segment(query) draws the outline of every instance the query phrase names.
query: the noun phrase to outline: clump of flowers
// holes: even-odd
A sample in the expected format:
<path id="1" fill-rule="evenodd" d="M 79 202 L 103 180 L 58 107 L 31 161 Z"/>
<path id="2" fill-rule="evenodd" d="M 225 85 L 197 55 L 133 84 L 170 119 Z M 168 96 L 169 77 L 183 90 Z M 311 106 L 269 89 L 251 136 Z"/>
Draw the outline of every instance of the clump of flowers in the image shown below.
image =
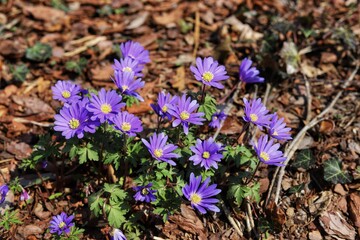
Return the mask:
<path id="1" fill-rule="evenodd" d="M 50 222 L 50 228 L 49 226 L 50 232 L 50 233 L 54 233 L 58 235 L 59 236 L 65 234 L 69 234 L 71 230 L 71 226 L 72 228 L 74 225 L 73 221 L 74 217 L 73 215 L 68 216 L 65 212 L 62 212 L 61 214 L 54 216 Z"/>
<path id="2" fill-rule="evenodd" d="M 213 57 L 196 58 L 196 66 L 189 67 L 195 78 L 202 83 L 202 91 L 187 93 L 177 96 L 160 90 L 156 102 L 150 105 L 157 116 L 157 129 L 145 129 L 137 113 L 132 112 L 137 106 L 130 106 L 144 100 L 139 91 L 145 84 L 142 71 L 150 60 L 149 53 L 138 42 L 128 41 L 120 45 L 122 57 L 114 60 L 113 69 L 114 90 L 102 88 L 98 91 L 88 91 L 69 81 L 58 81 L 53 88 L 53 98 L 61 101 L 65 104 L 55 116 L 54 130 L 61 133 L 62 137 L 56 138 L 59 142 L 50 146 L 66 153 L 65 164 L 79 160 L 80 165 L 90 161 L 96 161 L 98 180 L 92 188 L 90 183 L 86 183 L 85 193 L 89 200 L 89 206 L 96 217 L 104 216 L 107 221 L 111 239 L 127 239 L 121 229 L 130 237 L 140 238 L 140 218 L 145 219 L 156 214 L 161 215 L 165 221 L 180 208 L 181 200 L 191 204 L 192 208 L 203 214 L 221 211 L 217 205 L 220 200 L 225 203 L 225 195 L 240 207 L 242 199 L 256 195 L 256 183 L 251 182 L 256 171 L 260 163 L 270 165 L 281 166 L 285 160 L 278 141 L 291 140 L 290 129 L 286 125 L 283 118 L 279 119 L 276 113 L 271 114 L 260 98 L 248 100 L 244 98 L 243 132 L 247 134 L 241 145 L 234 141 L 233 136 L 220 133 L 221 124 L 227 116 L 216 104 L 216 100 L 204 91 L 206 86 L 215 87 L 211 91 L 224 88 L 222 82 L 230 78 L 224 65 L 220 65 Z M 68 237 L 76 231 L 73 221 L 74 217 L 63 212 L 51 219 L 49 230 L 55 235 Z M 250 59 L 243 59 L 239 69 L 239 79 L 245 83 L 258 83 L 264 81 Z M 257 141 L 249 125 L 257 126 L 263 133 Z M 0 189 L 0 203 L 4 200 L 9 188 L 4 184 Z M 24 189 L 20 197 L 23 202 L 30 197 Z M 50 157 L 46 156 L 34 165 L 38 166 L 42 163 L 46 163 Z M 215 130 L 200 125 L 207 125 L 218 130 L 212 135 Z M 245 169 L 250 169 L 250 174 L 244 174 Z M 214 183 L 216 179 L 221 181 L 218 185 Z M 103 170 L 108 170 L 105 178 Z M 240 82 L 235 80 L 235 87 Z M 223 193 L 224 189 L 228 190 L 227 194 Z M 189 181 L 183 180 L 190 176 Z"/>

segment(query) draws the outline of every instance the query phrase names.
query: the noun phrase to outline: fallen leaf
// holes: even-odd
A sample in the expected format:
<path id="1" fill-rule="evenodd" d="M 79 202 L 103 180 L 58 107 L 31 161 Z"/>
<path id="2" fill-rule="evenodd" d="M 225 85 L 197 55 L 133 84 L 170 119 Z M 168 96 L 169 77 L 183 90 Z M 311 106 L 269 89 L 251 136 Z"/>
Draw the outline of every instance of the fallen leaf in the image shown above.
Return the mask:
<path id="1" fill-rule="evenodd" d="M 132 30 L 130 29 L 135 29 L 143 25 L 146 21 L 149 15 L 149 12 L 145 11 L 138 13 L 137 16 L 127 25 L 126 29 Z"/>
<path id="2" fill-rule="evenodd" d="M 319 128 L 320 133 L 327 134 L 331 134 L 334 129 L 335 129 L 335 125 L 334 121 L 330 120 L 323 120 L 322 122 L 321 120 L 320 126 L 320 130 Z"/>
<path id="3" fill-rule="evenodd" d="M 27 47 L 26 44 L 21 42 L 22 41 L 14 40 L 1 40 L 0 43 L 0 53 L 2 56 L 16 58 L 20 58 L 24 56 L 25 52 Z"/>
<path id="4" fill-rule="evenodd" d="M 48 219 L 51 215 L 51 212 L 49 211 L 44 211 L 43 207 L 41 203 L 38 203 L 36 207 L 34 209 L 34 213 L 36 216 L 42 220 Z"/>
<path id="5" fill-rule="evenodd" d="M 31 224 L 27 225 L 25 227 L 19 228 L 17 232 L 24 238 L 22 239 L 29 239 L 27 238 L 31 235 L 39 235 L 43 233 L 45 229 L 43 229 L 38 226 L 34 224 Z M 39 237 L 41 237 L 40 235 Z"/>
<path id="6" fill-rule="evenodd" d="M 307 76 L 307 77 L 312 78 L 313 78 L 320 75 L 324 73 L 321 69 L 314 67 L 314 64 L 307 60 L 305 60 L 300 63 L 301 68 L 301 72 Z"/>
<path id="7" fill-rule="evenodd" d="M 180 67 L 176 69 L 176 75 L 174 77 L 174 81 L 173 79 L 172 85 L 173 87 L 178 89 L 180 91 L 184 90 L 186 86 L 185 69 L 185 67 L 184 66 L 180 66 Z"/>
<path id="8" fill-rule="evenodd" d="M 351 225 L 347 223 L 345 218 L 343 214 L 340 212 L 323 212 L 320 217 L 319 220 L 320 225 L 321 225 L 326 233 L 333 237 L 343 239 L 348 239 L 352 240 L 355 239 L 356 234 L 355 230 Z"/>
<path id="9" fill-rule="evenodd" d="M 6 150 L 10 153 L 15 155 L 15 159 L 16 158 L 19 160 L 21 160 L 30 156 L 32 152 L 32 148 L 27 144 L 23 142 L 18 142 L 12 141 L 6 145 Z"/>
<path id="10" fill-rule="evenodd" d="M 183 11 L 182 7 L 177 7 L 172 11 L 168 13 L 162 13 L 161 15 L 155 14 L 152 16 L 155 23 L 161 25 L 165 26 L 172 23 L 177 23 L 182 17 L 184 12 Z"/>
<path id="11" fill-rule="evenodd" d="M 357 228 L 359 228 L 358 231 L 359 235 L 360 233 L 360 197 L 358 193 L 351 193 L 349 197 L 348 206 L 349 204 L 349 212 L 350 218 L 354 223 Z"/>
<path id="12" fill-rule="evenodd" d="M 12 98 L 13 101 L 24 108 L 24 112 L 26 115 L 42 113 L 49 113 L 53 114 L 55 113 L 53 109 L 50 106 L 50 105 L 40 99 L 36 97 L 25 96 L 13 95 Z"/>
<path id="13" fill-rule="evenodd" d="M 230 25 L 234 31 L 240 33 L 239 40 L 249 40 L 256 41 L 263 38 L 263 34 L 255 31 L 247 24 L 243 24 L 240 20 L 237 19 L 235 15 L 232 15 L 225 20 L 224 23 Z"/>
<path id="14" fill-rule="evenodd" d="M 65 18 L 66 15 L 64 11 L 59 10 L 55 8 L 43 6 L 42 5 L 38 5 L 36 6 L 27 6 L 23 8 L 24 13 L 27 15 L 31 14 L 35 19 L 41 20 L 46 22 L 57 23 Z"/>
<path id="15" fill-rule="evenodd" d="M 97 65 L 95 68 L 91 69 L 92 79 L 98 81 L 107 81 L 111 79 L 111 75 L 113 75 L 114 71 L 111 64 L 107 64 L 109 65 L 101 66 Z"/>
<path id="16" fill-rule="evenodd" d="M 127 109 L 128 112 L 133 114 L 137 114 L 149 112 L 152 109 L 150 105 L 153 101 L 149 99 L 147 99 L 143 102 L 138 103 L 140 104 L 135 104 L 128 108 Z"/>

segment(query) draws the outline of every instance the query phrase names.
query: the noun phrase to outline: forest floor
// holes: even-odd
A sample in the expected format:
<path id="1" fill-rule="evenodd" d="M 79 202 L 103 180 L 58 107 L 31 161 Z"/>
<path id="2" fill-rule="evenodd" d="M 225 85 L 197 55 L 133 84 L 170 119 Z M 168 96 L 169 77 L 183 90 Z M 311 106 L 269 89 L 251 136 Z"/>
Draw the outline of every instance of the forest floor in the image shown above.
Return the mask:
<path id="1" fill-rule="evenodd" d="M 22 160 L 30 156 L 41 135 L 53 131 L 54 116 L 61 104 L 53 99 L 51 88 L 57 81 L 71 79 L 85 88 L 115 88 L 111 78 L 113 60 L 119 57 L 119 44 L 128 40 L 139 41 L 150 53 L 151 62 L 145 66 L 143 81 L 147 84 L 139 91 L 145 100 L 128 111 L 141 117 L 143 124 L 149 128 L 156 128 L 156 118 L 149 104 L 156 101 L 157 95 L 163 89 L 175 94 L 188 90 L 195 92 L 202 88 L 188 69 L 197 57 L 212 56 L 226 66 L 230 77 L 224 84 L 225 90 L 211 89 L 211 93 L 219 101 L 228 95 L 239 80 L 239 65 L 244 58 L 251 58 L 265 80 L 264 84 L 248 85 L 246 90 L 264 99 L 268 109 L 276 110 L 292 130 L 293 137 L 312 124 L 298 140 L 279 186 L 280 193 L 276 194 L 278 177 L 274 186 L 270 186 L 276 173 L 276 167 L 261 165 L 254 179 L 260 183 L 261 201 L 252 204 L 254 227 L 247 226 L 247 213 L 231 204 L 221 218 L 210 215 L 189 214 L 185 209 L 173 215 L 167 223 L 147 223 L 151 237 L 183 239 L 360 239 L 360 78 L 358 74 L 360 27 L 360 6 L 356 0 L 307 1 L 251 0 L 162 1 L 156 0 L 46 0 L 2 0 L 0 7 L 0 169 L 4 179 L 0 176 L 0 185 L 18 176 L 21 183 L 33 183 L 25 186 L 34 201 L 26 206 L 17 206 L 23 224 L 12 227 L 10 231 L 0 230 L 0 238 L 27 239 L 47 239 L 51 237 L 47 230 L 52 211 L 60 213 L 65 207 L 71 213 L 75 213 L 76 225 L 85 228 L 84 239 L 107 239 L 108 225 L 100 219 L 90 221 L 87 198 L 76 197 L 79 183 L 70 181 L 61 197 L 54 199 L 56 206 L 49 206 L 49 194 L 56 193 L 52 169 L 40 169 L 41 181 L 35 171 L 24 171 L 20 167 Z M 241 133 L 243 96 L 234 96 L 230 113 L 219 134 L 231 138 Z M 40 52 L 32 47 L 39 42 L 51 47 Z M 184 219 L 194 218 L 194 225 L 184 225 Z M 329 106 L 339 92 L 341 93 L 334 105 Z M 9 200 L 17 204 L 18 195 Z M 324 109 L 328 109 L 325 115 L 318 117 Z M 36 208 L 39 202 L 42 209 Z"/>

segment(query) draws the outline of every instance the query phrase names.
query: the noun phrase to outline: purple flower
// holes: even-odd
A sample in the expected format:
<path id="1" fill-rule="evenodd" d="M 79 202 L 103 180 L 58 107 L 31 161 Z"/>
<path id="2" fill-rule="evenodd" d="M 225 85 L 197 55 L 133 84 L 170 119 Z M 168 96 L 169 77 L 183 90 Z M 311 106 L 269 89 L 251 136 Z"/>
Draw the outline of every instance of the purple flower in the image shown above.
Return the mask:
<path id="1" fill-rule="evenodd" d="M 95 133 L 96 127 L 100 125 L 98 122 L 90 120 L 90 114 L 88 110 L 84 106 L 86 100 L 80 101 L 69 106 L 68 107 L 64 106 L 60 111 L 60 113 L 55 115 L 54 130 L 57 131 L 62 132 L 62 134 L 67 140 L 77 135 L 78 138 L 83 138 L 85 132 Z"/>
<path id="2" fill-rule="evenodd" d="M 112 65 L 112 66 L 115 71 L 126 72 L 134 72 L 135 74 L 135 76 L 142 76 L 141 72 L 143 68 L 143 65 L 141 65 L 135 60 L 129 57 L 121 58 L 119 62 L 117 59 L 114 59 L 114 65 Z"/>
<path id="3" fill-rule="evenodd" d="M 149 152 L 151 153 L 152 157 L 159 161 L 163 161 L 168 163 L 173 166 L 177 165 L 176 164 L 175 162 L 170 159 L 173 158 L 178 158 L 181 156 L 172 152 L 178 147 L 172 144 L 166 144 L 168 139 L 168 136 L 163 133 L 158 134 L 158 136 L 155 132 L 150 138 L 150 143 L 144 139 L 142 139 L 142 141 L 146 147 L 147 147 Z"/>
<path id="4" fill-rule="evenodd" d="M 254 67 L 250 68 L 252 64 L 252 61 L 249 59 L 245 58 L 242 62 L 239 69 L 239 79 L 244 82 L 247 83 L 260 83 L 264 82 L 264 78 L 257 76 L 259 75 L 259 71 Z"/>
<path id="5" fill-rule="evenodd" d="M 123 94 L 135 97 L 141 101 L 145 101 L 144 100 L 136 91 L 138 89 L 143 87 L 145 83 L 144 81 L 141 81 L 141 78 L 135 80 L 135 73 L 133 72 L 129 72 L 125 71 L 123 72 L 119 71 L 115 71 L 114 74 L 114 78 L 112 79 L 116 85 Z"/>
<path id="6" fill-rule="evenodd" d="M 127 42 L 121 44 L 120 47 L 123 57 L 129 57 L 133 59 L 138 61 L 140 64 L 144 64 L 150 62 L 149 53 L 149 51 L 144 49 L 140 43 L 131 41 L 127 41 Z"/>
<path id="7" fill-rule="evenodd" d="M 202 125 L 204 120 L 206 119 L 202 118 L 205 114 L 201 112 L 197 113 L 196 112 L 196 111 L 199 106 L 199 105 L 196 100 L 191 101 L 191 97 L 187 97 L 185 93 L 179 100 L 176 105 L 171 106 L 170 105 L 168 110 L 170 114 L 176 118 L 173 122 L 172 125 L 174 127 L 178 126 L 180 123 L 183 125 L 184 133 L 187 135 L 189 131 L 189 123 L 191 123 L 197 125 Z"/>
<path id="8" fill-rule="evenodd" d="M 81 99 L 81 96 L 77 95 L 81 92 L 81 88 L 78 84 L 74 84 L 70 81 L 63 81 L 59 80 L 55 85 L 51 87 L 53 94 L 53 99 L 62 101 L 62 102 L 70 104 L 74 102 L 76 102 Z"/>
<path id="9" fill-rule="evenodd" d="M 157 190 L 152 190 L 151 188 L 153 184 L 151 183 L 150 183 L 145 186 L 138 186 L 133 188 L 136 193 L 134 196 L 134 199 L 137 201 L 146 202 L 148 203 L 156 200 L 156 196 L 154 196 L 154 194 L 156 191 Z"/>
<path id="10" fill-rule="evenodd" d="M 28 193 L 25 189 L 23 189 L 21 195 L 20 196 L 20 200 L 23 201 L 27 201 L 30 197 Z"/>
<path id="11" fill-rule="evenodd" d="M 259 98 L 256 100 L 252 99 L 249 103 L 244 97 L 243 99 L 245 106 L 245 115 L 243 118 L 246 122 L 250 122 L 256 125 L 261 128 L 262 126 L 266 126 L 270 124 L 270 121 L 271 115 L 266 113 L 270 112 L 266 109 L 266 107 L 261 103 L 261 99 Z"/>
<path id="12" fill-rule="evenodd" d="M 227 74 L 225 67 L 223 65 L 219 65 L 217 61 L 216 61 L 211 57 L 204 58 L 204 60 L 198 57 L 196 60 L 196 67 L 194 66 L 190 66 L 190 69 L 194 75 L 195 78 L 199 81 L 206 85 L 215 87 L 221 89 L 225 88 L 224 87 L 223 85 L 219 83 L 219 81 L 228 79 L 229 77 Z"/>
<path id="13" fill-rule="evenodd" d="M 270 124 L 269 127 L 269 135 L 274 138 L 280 140 L 288 140 L 292 139 L 290 132 L 291 128 L 286 128 L 286 124 L 284 122 L 284 118 L 278 119 L 278 115 L 276 113 L 272 115 L 272 119 Z"/>
<path id="14" fill-rule="evenodd" d="M 170 113 L 168 112 L 169 106 L 171 106 L 177 103 L 178 99 L 178 97 L 176 96 L 172 97 L 170 94 L 170 93 L 165 94 L 164 92 L 160 92 L 158 95 L 158 99 L 157 104 L 151 104 L 151 106 L 156 113 L 162 118 L 163 118 L 167 117 L 170 121 L 172 118 L 172 117 Z"/>
<path id="15" fill-rule="evenodd" d="M 283 153 L 280 151 L 278 151 L 280 145 L 279 143 L 275 144 L 273 144 L 274 140 L 272 139 L 271 138 L 269 142 L 268 140 L 268 136 L 266 135 L 262 135 L 259 139 L 257 143 L 252 142 L 252 144 L 257 154 L 260 161 L 264 163 L 269 165 L 284 166 L 281 162 L 285 161 L 287 157 L 283 157 Z"/>
<path id="16" fill-rule="evenodd" d="M 0 204 L 2 204 L 5 200 L 6 196 L 9 191 L 9 187 L 5 184 L 1 186 L 0 187 Z"/>
<path id="17" fill-rule="evenodd" d="M 72 221 L 74 218 L 74 216 L 73 215 L 67 216 L 67 214 L 63 212 L 61 214 L 54 216 L 50 222 L 50 228 L 49 226 L 50 232 L 51 233 L 55 233 L 59 236 L 63 234 L 64 233 L 69 234 L 72 226 L 74 226 L 74 222 L 73 224 Z"/>
<path id="18" fill-rule="evenodd" d="M 122 231 L 118 229 L 114 229 L 110 235 L 111 240 L 126 240 L 126 238 Z"/>
<path id="19" fill-rule="evenodd" d="M 118 94 L 117 94 L 115 90 L 106 91 L 103 87 L 98 93 L 98 96 L 93 93 L 91 94 L 90 103 L 87 107 L 87 110 L 93 114 L 94 115 L 90 118 L 93 120 L 97 120 L 98 119 L 103 124 L 106 120 L 110 120 L 114 117 L 120 112 L 121 108 L 125 106 L 125 103 L 121 103 L 122 97 Z"/>
<path id="20" fill-rule="evenodd" d="M 114 128 L 130 136 L 136 136 L 136 133 L 141 132 L 143 129 L 140 119 L 134 115 L 125 111 L 117 114 L 112 120 L 114 124 Z"/>
<path id="21" fill-rule="evenodd" d="M 198 165 L 199 163 L 202 168 L 204 166 L 206 170 L 207 170 L 213 166 L 216 170 L 218 167 L 216 162 L 220 162 L 223 157 L 222 153 L 220 152 L 224 149 L 220 143 L 216 143 L 213 138 L 208 138 L 210 139 L 202 141 L 198 138 L 195 146 L 190 147 L 191 151 L 195 154 L 188 159 L 192 161 L 193 161 L 194 165 Z"/>
<path id="22" fill-rule="evenodd" d="M 215 128 L 219 128 L 220 126 L 220 122 L 226 119 L 227 115 L 223 112 L 222 111 L 220 112 L 215 113 L 212 115 L 211 122 L 209 124 L 210 127 Z"/>
<path id="23" fill-rule="evenodd" d="M 220 193 L 221 191 L 220 189 L 216 189 L 217 185 L 213 184 L 209 186 L 210 178 L 207 178 L 201 185 L 202 178 L 201 176 L 195 177 L 193 172 L 190 176 L 190 184 L 183 187 L 182 191 L 185 197 L 191 202 L 191 206 L 199 211 L 204 214 L 209 210 L 216 212 L 218 212 L 221 210 L 214 204 L 220 201 L 215 198 L 210 198 Z"/>

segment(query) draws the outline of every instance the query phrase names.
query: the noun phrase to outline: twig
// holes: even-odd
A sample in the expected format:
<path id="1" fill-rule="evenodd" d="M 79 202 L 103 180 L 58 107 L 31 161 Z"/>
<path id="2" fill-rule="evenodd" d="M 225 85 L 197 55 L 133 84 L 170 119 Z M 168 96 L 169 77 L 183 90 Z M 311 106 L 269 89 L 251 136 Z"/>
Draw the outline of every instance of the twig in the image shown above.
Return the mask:
<path id="1" fill-rule="evenodd" d="M 14 118 L 13 121 L 21 123 L 30 123 L 34 125 L 36 125 L 42 127 L 52 127 L 55 125 L 52 123 L 48 123 L 50 122 L 43 123 L 34 121 L 21 118 Z"/>
<path id="2" fill-rule="evenodd" d="M 196 11 L 195 16 L 195 20 L 194 37 L 194 45 L 193 56 L 195 60 L 197 53 L 197 51 L 199 46 L 200 32 L 200 15 L 198 11 Z"/>
<path id="3" fill-rule="evenodd" d="M 284 175 L 286 167 L 288 163 L 296 151 L 303 137 L 305 136 L 306 132 L 318 123 L 323 120 L 325 115 L 332 109 L 344 91 L 349 85 L 354 78 L 359 68 L 359 62 L 355 69 L 350 76 L 344 83 L 341 90 L 338 92 L 330 104 L 319 114 L 315 117 L 309 122 L 305 124 L 305 125 L 302 129 L 296 136 L 283 155 L 287 158 L 286 159 L 282 168 L 278 168 L 277 172 L 279 172 L 278 179 L 275 173 L 269 191 L 268 198 L 266 202 L 268 202 L 275 182 L 277 181 L 276 189 L 275 194 L 275 201 L 276 205 L 278 203 L 281 187 L 281 183 Z"/>
<path id="4" fill-rule="evenodd" d="M 236 231 L 239 235 L 241 237 L 243 237 L 243 233 L 239 227 L 236 223 L 234 219 L 234 218 L 231 217 L 231 213 L 230 212 L 223 202 L 221 202 L 221 206 L 227 218 L 232 226 Z"/>

